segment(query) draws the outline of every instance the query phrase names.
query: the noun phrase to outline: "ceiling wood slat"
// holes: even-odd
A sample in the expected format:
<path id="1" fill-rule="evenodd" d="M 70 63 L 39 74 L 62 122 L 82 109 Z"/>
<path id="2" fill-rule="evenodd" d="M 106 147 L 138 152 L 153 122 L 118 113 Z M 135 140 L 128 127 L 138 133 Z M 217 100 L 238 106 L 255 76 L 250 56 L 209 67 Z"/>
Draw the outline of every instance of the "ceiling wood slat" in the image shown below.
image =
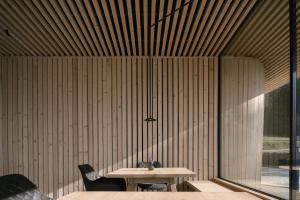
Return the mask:
<path id="1" fill-rule="evenodd" d="M 97 20 L 94 12 L 90 1 L 83 1 L 84 4 L 87 10 L 88 16 L 90 17 L 91 21 L 92 24 L 90 26 L 94 27 L 96 36 L 94 36 L 98 39 L 94 39 L 94 43 L 95 41 L 100 43 L 99 45 L 101 46 L 103 55 L 110 55 L 109 50 L 110 52 L 108 45 L 102 32 L 101 31 L 100 27 L 97 23 Z"/>
<path id="2" fill-rule="evenodd" d="M 68 49 L 66 43 L 67 43 L 65 39 L 60 34 L 56 34 L 58 33 L 58 28 L 55 24 L 54 26 L 54 21 L 48 20 L 50 19 L 49 16 L 45 17 L 43 16 L 46 16 L 42 14 L 33 3 L 32 1 L 16 1 L 19 3 L 23 2 L 22 3 L 27 7 L 23 6 L 23 9 L 30 10 L 33 14 L 36 19 L 39 20 L 43 27 L 47 32 L 49 36 L 53 38 L 53 41 L 51 42 L 56 42 L 56 43 L 61 50 L 63 51 L 63 55 L 69 56 L 71 53 Z"/>
<path id="3" fill-rule="evenodd" d="M 224 2 L 225 1 L 219 1 L 215 6 L 212 13 L 208 18 L 204 27 L 205 27 L 202 32 L 199 38 L 200 39 L 196 39 L 197 42 L 193 43 L 195 44 L 192 49 L 191 52 L 194 52 L 191 54 L 198 55 L 199 55 L 199 48 L 203 45 L 198 45 L 201 44 L 205 41 L 205 40 L 211 29 L 211 28 L 214 24 L 215 20 L 219 13 L 219 12 L 221 9 Z"/>
<path id="4" fill-rule="evenodd" d="M 110 2 L 111 6 L 111 9 L 113 14 L 115 26 L 119 39 L 123 49 L 121 50 L 125 53 L 122 55 L 128 55 L 128 52 L 130 52 L 130 47 L 128 46 L 129 42 L 128 41 L 128 37 L 126 37 L 126 28 L 125 15 L 121 12 L 124 12 L 124 9 L 120 10 L 120 5 L 122 5 L 122 3 L 120 4 L 114 0 Z"/>
<path id="5" fill-rule="evenodd" d="M 8 36 L 2 31 L 0 31 L 0 42 L 2 42 L 1 48 L 8 50 L 5 52 L 14 52 L 13 54 L 9 53 L 4 55 L 28 55 L 29 53 L 26 48 L 22 44 L 17 41 L 19 40 L 15 40 L 12 35 Z"/>
<path id="6" fill-rule="evenodd" d="M 103 31 L 101 27 L 101 24 L 98 23 L 99 21 L 97 14 L 97 12 L 94 12 L 94 9 L 96 9 L 93 4 L 92 5 L 90 1 L 84 1 L 84 3 L 86 7 L 90 18 L 91 18 L 92 22 L 93 25 L 96 31 L 97 35 L 99 39 L 99 41 L 102 45 L 103 50 L 105 55 L 109 56 L 110 55 L 112 54 L 113 50 L 112 46 L 111 45 L 109 37 L 107 35 L 107 31 Z"/>
<path id="7" fill-rule="evenodd" d="M 50 1 L 50 2 L 61 20 L 67 29 L 61 29 L 65 36 L 71 44 L 73 49 L 75 49 L 76 53 L 79 54 L 81 53 L 86 56 L 91 54 L 90 50 L 84 37 L 81 30 L 76 22 L 76 20 L 64 0 L 63 1 L 59 1 L 59 4 L 55 3 L 54 1 Z M 71 38 L 75 42 L 70 41 Z"/>
<path id="8" fill-rule="evenodd" d="M 137 54 L 137 52 L 135 42 L 134 28 L 133 21 L 133 14 L 132 9 L 131 0 L 126 0 L 126 4 L 128 15 L 129 26 L 129 30 L 128 32 L 130 35 L 132 48 L 133 50 L 133 56 L 136 56 Z"/>
<path id="9" fill-rule="evenodd" d="M 214 5 L 215 1 L 211 2 L 209 2 L 206 9 L 203 12 L 201 18 L 200 22 L 199 20 L 200 25 L 198 25 L 197 30 L 195 33 L 196 34 L 192 36 L 193 38 L 193 42 L 189 45 L 187 49 L 189 53 L 186 54 L 191 55 L 192 55 L 196 46 L 197 42 L 199 39 L 204 29 L 205 24 L 206 24 L 209 17 L 213 10 Z"/>
<path id="10" fill-rule="evenodd" d="M 20 37 L 26 37 L 29 41 L 31 45 L 34 49 L 37 49 L 37 53 L 38 52 L 44 55 L 53 55 L 53 52 L 50 52 L 49 49 L 50 48 L 45 42 L 43 38 L 39 37 L 39 33 L 38 35 L 35 30 L 28 26 L 28 21 L 24 19 L 22 19 L 21 14 L 16 11 L 17 10 L 12 10 L 12 5 L 8 3 L 6 2 L 8 1 L 0 1 L 1 6 L 3 6 L 3 7 L 0 12 L 2 14 L 7 16 L 6 21 L 4 21 L 8 23 L 8 27 L 11 24 L 16 24 L 15 28 L 19 31 Z M 11 1 L 8 2 L 12 3 Z"/>
<path id="11" fill-rule="evenodd" d="M 191 27 L 191 30 L 189 36 L 188 34 L 187 42 L 186 42 L 182 51 L 184 52 L 180 54 L 184 56 L 185 56 L 189 55 L 187 54 L 190 46 L 193 41 L 194 35 L 195 35 L 199 25 L 200 25 L 203 13 L 204 10 L 208 2 L 202 1 L 200 1 L 200 5 L 201 3 L 199 10 L 197 14 L 196 14 L 197 16 L 194 23 L 193 27 Z"/>
<path id="12" fill-rule="evenodd" d="M 86 49 L 88 53 L 88 55 L 92 56 L 93 55 L 98 55 L 95 45 L 92 40 L 89 32 L 87 29 L 85 24 L 76 6 L 74 1 L 66 1 L 68 6 L 70 9 L 72 13 L 73 19 L 75 18 L 74 23 L 78 25 L 77 28 L 79 29 L 78 32 L 79 33 L 83 33 L 82 39 L 85 43 Z M 64 1 L 60 1 L 58 2 L 62 2 Z M 67 8 L 66 10 L 68 10 Z M 66 5 L 65 6 L 66 8 Z"/>
<path id="13" fill-rule="evenodd" d="M 191 10 L 188 18 L 186 27 L 189 29 L 182 31 L 181 35 L 181 39 L 182 38 L 177 47 L 176 54 L 178 55 L 182 55 L 182 48 L 186 45 L 186 41 L 188 36 L 188 33 L 191 28 L 191 25 L 193 18 L 198 14 L 194 12 L 196 12 L 196 9 L 199 3 L 201 4 L 201 1 L 192 1 Z"/>
<path id="14" fill-rule="evenodd" d="M 142 37 L 141 28 L 142 30 L 141 23 L 141 17 L 140 8 L 141 10 L 140 5 L 140 1 L 138 0 L 136 2 L 136 13 L 135 11 L 136 20 L 137 28 L 136 26 L 137 31 L 137 35 L 138 47 L 139 50 L 138 55 L 142 55 Z"/>
<path id="15" fill-rule="evenodd" d="M 10 6 L 14 8 L 15 13 L 19 13 L 19 15 L 23 15 L 27 16 L 23 18 L 23 22 L 25 21 L 28 27 L 30 27 L 30 29 L 38 38 L 38 40 L 43 41 L 46 47 L 46 50 L 48 47 L 51 51 L 52 56 L 53 55 L 62 54 L 60 55 L 64 54 L 62 50 L 60 48 L 55 42 L 51 36 L 49 38 L 47 32 L 45 32 L 45 28 L 43 28 L 43 26 L 33 15 L 29 10 L 23 8 L 21 7 L 25 5 L 23 4 L 22 6 L 22 1 L 11 1 L 13 0 L 9 1 Z"/>
<path id="16" fill-rule="evenodd" d="M 167 38 L 169 31 L 171 28 L 172 27 L 170 23 L 171 17 L 167 17 L 165 20 L 165 29 L 162 39 L 162 49 L 160 55 L 166 55 L 166 48 Z M 172 12 L 172 8 L 173 4 L 171 1 L 168 1 L 167 14 L 168 12 L 168 14 Z"/>
<path id="17" fill-rule="evenodd" d="M 150 15 L 151 19 L 150 23 L 150 27 L 149 27 L 147 28 L 151 30 L 149 30 L 150 32 L 150 52 L 148 52 L 152 55 L 154 55 L 154 28 L 151 27 L 155 22 L 156 8 L 156 0 L 151 1 L 152 4 L 151 5 L 151 11 Z"/>
<path id="18" fill-rule="evenodd" d="M 233 21 L 233 20 L 230 21 L 230 25 L 226 26 L 228 27 L 225 32 L 226 34 L 222 34 L 218 41 L 217 45 L 214 46 L 214 50 L 209 54 L 215 54 L 220 55 L 222 51 L 223 51 L 225 47 L 230 41 L 230 40 L 234 35 L 237 30 L 242 24 L 250 12 L 251 10 L 257 2 L 257 0 L 252 0 L 254 1 L 249 1 L 243 11 L 242 11 L 240 16 L 237 15 L 235 16 L 237 21 Z"/>
<path id="19" fill-rule="evenodd" d="M 0 19 L 0 23 L 4 24 L 5 26 L 9 28 L 9 33 L 10 35 L 13 34 L 15 39 L 21 42 L 22 38 L 26 38 L 23 42 L 24 45 L 28 50 L 31 53 L 35 55 L 41 54 L 42 50 L 40 46 L 37 44 L 33 44 L 37 42 L 36 41 L 33 37 L 32 39 L 32 34 L 25 30 L 24 32 L 23 29 L 23 25 L 19 22 L 14 20 L 18 16 L 13 15 L 13 17 L 10 13 L 6 13 L 7 11 L 8 10 L 4 7 L 1 6 L 5 3 L 2 1 L 0 1 L 1 2 L 0 11 L 0 15 L 2 16 Z M 31 34 L 31 38 L 29 35 L 27 34 Z M 44 52 L 44 54 L 46 53 L 48 52 Z"/>
<path id="20" fill-rule="evenodd" d="M 229 42 L 252 9 L 257 0 L 239 0 L 213 1 L 175 0 L 171 1 L 159 0 L 136 1 L 128 0 L 105 0 L 101 1 L 93 0 L 58 0 L 5 0 L 1 1 L 0 22 L 5 24 L 9 29 L 11 39 L 2 45 L 9 53 L 36 56 L 50 55 L 55 56 L 132 56 L 142 55 L 165 56 L 218 56 Z M 19 43 L 13 47 L 10 41 Z M 154 28 L 149 27 L 158 22 Z M 257 47 L 251 43 L 255 47 L 254 52 Z"/>
<path id="21" fill-rule="evenodd" d="M 160 21 L 155 27 L 155 28 L 157 27 L 156 41 L 155 48 L 155 54 L 153 55 L 159 55 L 159 51 L 160 45 L 161 37 L 164 33 L 162 31 L 162 27 L 163 21 Z M 160 1 L 158 15 L 158 20 L 162 19 L 164 15 L 167 15 L 165 14 L 164 13 L 164 7 L 165 1 Z"/>
<path id="22" fill-rule="evenodd" d="M 228 32 L 226 29 L 229 25 L 230 27 L 230 22 L 236 22 L 237 16 L 238 18 L 247 4 L 246 0 L 245 2 L 244 0 L 242 3 L 238 1 L 233 1 L 232 0 L 230 9 L 228 12 L 224 17 L 221 24 L 217 29 L 214 35 L 215 36 L 211 36 L 211 39 L 206 41 L 203 48 L 203 55 L 210 55 L 210 53 L 212 49 L 218 40 L 219 39 Z M 239 9 L 236 8 L 240 7 L 239 8 Z"/>
<path id="23" fill-rule="evenodd" d="M 94 51 L 94 55 L 98 55 L 103 55 L 103 51 L 101 46 L 102 46 L 99 41 L 97 36 L 96 35 L 95 30 L 94 30 L 90 20 L 89 17 L 88 13 L 85 10 L 85 8 L 83 2 L 80 0 L 76 0 L 76 3 L 80 13 L 83 19 L 87 30 L 89 34 L 90 32 L 91 39 L 90 43 L 92 43 L 95 47 L 97 51 L 96 54 Z"/>
<path id="24" fill-rule="evenodd" d="M 125 55 L 125 53 L 122 41 L 121 35 L 119 29 L 116 30 L 117 34 L 115 33 L 114 24 L 117 24 L 115 20 L 117 20 L 117 18 L 116 13 L 113 13 L 113 20 L 111 19 L 111 15 L 109 10 L 110 4 L 108 0 L 104 0 L 106 1 L 101 1 L 102 7 L 104 11 L 105 18 L 109 28 L 109 31 L 112 36 L 116 46 L 121 50 L 119 53 L 121 55 Z M 119 47 L 120 45 L 120 49 Z"/>
<path id="25" fill-rule="evenodd" d="M 178 13 L 178 11 L 174 13 L 173 21 L 170 28 L 170 36 L 169 40 L 168 45 L 166 48 L 167 52 L 166 55 L 172 55 L 170 54 L 171 50 L 171 46 L 173 42 L 175 33 L 176 31 L 175 29 L 178 22 L 179 11 Z M 181 3 L 180 0 L 177 0 L 176 5 L 174 10 L 180 8 Z"/>
<path id="26" fill-rule="evenodd" d="M 253 12 L 245 22 L 239 29 L 235 36 L 230 43 L 228 43 L 222 54 L 223 55 L 255 57 L 259 59 L 265 66 L 265 93 L 276 89 L 288 83 L 289 81 L 289 6 L 288 1 L 260 1 L 258 6 L 253 10 Z M 297 37 L 300 38 L 300 5 L 297 3 Z M 299 44 L 299 38 L 297 42 L 299 51 L 300 49 Z M 300 54 L 298 53 L 297 58 L 300 58 Z"/>
<path id="27" fill-rule="evenodd" d="M 217 18 L 211 28 L 211 30 L 208 30 L 210 33 L 207 32 L 207 36 L 202 41 L 203 45 L 199 46 L 201 45 L 198 46 L 196 55 L 203 55 L 206 47 L 209 43 L 214 35 L 221 26 L 222 28 L 222 23 L 224 23 L 224 19 L 226 16 L 229 17 L 231 16 L 229 12 L 228 14 L 228 11 L 231 5 L 232 1 L 227 1 L 223 3 L 223 8 L 224 9 L 220 10 L 219 16 L 217 16 Z M 236 5 L 238 5 L 238 1 L 235 1 Z M 211 34 L 212 33 L 214 34 Z"/>
<path id="28" fill-rule="evenodd" d="M 65 49 L 67 49 L 70 53 L 71 54 L 76 55 L 81 53 L 75 49 L 75 52 L 74 50 L 74 46 L 72 47 L 71 48 L 72 42 L 70 39 L 69 35 L 66 35 L 65 31 L 64 33 L 65 28 L 63 24 L 58 17 L 55 12 L 49 4 L 48 3 L 45 7 L 44 4 L 43 5 L 41 1 L 33 1 L 34 5 L 45 18 L 51 26 L 55 31 L 58 36 L 60 36 L 62 40 L 66 47 Z"/>
<path id="29" fill-rule="evenodd" d="M 14 46 L 9 44 L 8 41 L 2 38 L 0 34 L 0 45 L 1 51 L 2 51 L 4 55 L 14 55 L 23 54 L 24 56 L 24 53 L 18 52 L 19 51 L 15 49 Z"/>
<path id="30" fill-rule="evenodd" d="M 111 55 L 120 55 L 117 44 L 116 45 L 115 40 L 112 39 L 112 36 L 105 22 L 105 16 L 101 9 L 98 1 L 91 1 L 93 2 L 93 6 L 96 12 L 98 20 L 97 20 L 100 26 L 103 31 L 104 34 L 107 42 L 108 42 L 111 51 Z"/>
<path id="31" fill-rule="evenodd" d="M 175 40 L 171 47 L 171 51 L 170 54 L 174 56 L 175 56 L 176 52 L 176 50 L 180 41 L 178 40 L 180 40 L 180 36 L 182 32 L 186 30 L 183 30 L 184 26 L 184 25 L 186 21 L 189 16 L 190 12 L 189 14 L 188 10 L 191 5 L 187 5 L 182 8 L 182 12 L 181 17 L 177 24 L 178 24 L 178 30 L 174 30 L 176 31 L 174 40 Z"/>
<path id="32" fill-rule="evenodd" d="M 148 22 L 148 16 L 149 18 L 148 8 L 149 4 L 148 6 L 148 1 L 143 1 L 143 13 L 144 19 L 143 17 L 144 21 L 144 47 L 145 55 L 148 55 L 148 25 L 149 27 Z"/>
<path id="33" fill-rule="evenodd" d="M 248 38 L 248 40 L 241 46 L 240 50 L 240 54 L 244 54 L 247 52 L 247 48 L 251 49 L 253 48 L 253 44 L 256 44 L 260 39 L 263 35 L 266 30 L 268 30 L 268 26 L 272 25 L 273 26 L 277 24 L 280 17 L 283 17 L 280 14 L 282 10 L 283 10 L 285 5 L 283 4 L 276 5 L 274 2 L 275 7 L 272 9 L 270 14 L 265 21 L 263 21 L 259 26 L 258 24 L 258 29 L 251 29 L 249 35 L 252 35 L 252 37 Z M 255 31 L 255 35 L 254 33 Z M 254 37 L 255 36 L 257 37 Z"/>

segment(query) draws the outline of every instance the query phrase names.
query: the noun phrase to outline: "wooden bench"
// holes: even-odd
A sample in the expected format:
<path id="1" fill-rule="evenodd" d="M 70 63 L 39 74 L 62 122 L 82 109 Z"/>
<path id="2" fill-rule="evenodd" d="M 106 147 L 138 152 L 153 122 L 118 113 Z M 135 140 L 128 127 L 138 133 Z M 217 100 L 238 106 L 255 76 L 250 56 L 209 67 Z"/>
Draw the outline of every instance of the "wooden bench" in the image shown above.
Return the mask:
<path id="1" fill-rule="evenodd" d="M 211 181 L 187 181 L 187 184 L 192 191 L 209 192 L 233 192 L 233 191 L 227 188 L 215 183 Z"/>

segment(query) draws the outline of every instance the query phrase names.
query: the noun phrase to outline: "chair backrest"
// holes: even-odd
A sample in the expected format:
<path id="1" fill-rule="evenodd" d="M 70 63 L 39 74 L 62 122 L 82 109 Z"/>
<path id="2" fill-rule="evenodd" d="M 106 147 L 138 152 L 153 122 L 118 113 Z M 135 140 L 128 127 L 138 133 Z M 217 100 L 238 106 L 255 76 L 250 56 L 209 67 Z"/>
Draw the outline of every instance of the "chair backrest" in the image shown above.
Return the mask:
<path id="1" fill-rule="evenodd" d="M 0 199 L 4 199 L 8 198 L 12 200 L 30 199 L 39 200 L 47 200 L 51 199 L 44 195 L 37 189 L 36 185 L 32 183 L 29 179 L 24 176 L 20 174 L 12 174 L 8 175 L 2 176 L 0 178 Z"/>
<path id="2" fill-rule="evenodd" d="M 148 168 L 149 164 L 149 162 L 139 162 L 137 166 L 139 168 Z M 162 166 L 160 162 L 158 161 L 153 161 L 153 166 L 156 168 L 161 168 Z"/>
<path id="3" fill-rule="evenodd" d="M 91 166 L 88 164 L 84 164 L 82 165 L 78 165 L 78 167 L 80 171 L 83 178 L 83 181 L 85 185 L 87 185 L 91 182 L 89 181 L 93 181 L 100 178 L 100 175 L 96 172 L 95 171 L 92 166 Z"/>
<path id="4" fill-rule="evenodd" d="M 162 164 L 158 161 L 154 161 L 153 164 L 155 168 L 161 168 L 162 166 Z"/>
<path id="5" fill-rule="evenodd" d="M 148 162 L 139 162 L 137 165 L 138 168 L 148 168 L 149 164 Z"/>
<path id="6" fill-rule="evenodd" d="M 100 177 L 99 174 L 94 171 L 93 167 L 88 164 L 82 164 L 84 165 L 79 165 L 78 167 L 82 175 L 86 191 L 126 191 L 126 183 L 124 179 L 118 178 L 112 178 Z"/>

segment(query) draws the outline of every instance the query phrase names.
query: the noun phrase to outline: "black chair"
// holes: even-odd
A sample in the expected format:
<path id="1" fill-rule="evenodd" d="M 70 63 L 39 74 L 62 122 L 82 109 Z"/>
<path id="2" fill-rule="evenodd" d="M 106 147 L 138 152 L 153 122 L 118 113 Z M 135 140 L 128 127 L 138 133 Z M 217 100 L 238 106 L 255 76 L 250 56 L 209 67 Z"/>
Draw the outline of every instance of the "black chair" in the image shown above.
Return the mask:
<path id="1" fill-rule="evenodd" d="M 32 200 L 30 199 L 39 200 L 50 200 L 52 199 L 48 197 L 43 194 L 37 189 L 36 185 L 32 183 L 29 179 L 22 175 L 18 174 L 12 174 L 8 175 L 2 176 L 0 178 L 0 199 L 17 200 Z"/>
<path id="2" fill-rule="evenodd" d="M 154 183 L 156 184 L 148 183 L 139 183 L 138 186 L 139 189 L 140 187 L 142 191 L 165 191 L 167 188 L 167 183 Z M 149 163 L 147 162 L 139 162 L 137 167 L 140 168 L 147 168 L 149 167 Z M 162 167 L 161 163 L 157 161 L 153 161 L 153 164 L 154 168 L 160 168 Z"/>
<path id="3" fill-rule="evenodd" d="M 82 164 L 84 165 L 79 165 L 78 167 L 81 173 L 85 187 L 86 191 L 126 191 L 126 183 L 124 179 L 120 178 L 112 178 L 100 177 L 100 175 L 96 173 L 94 169 L 88 164 Z"/>

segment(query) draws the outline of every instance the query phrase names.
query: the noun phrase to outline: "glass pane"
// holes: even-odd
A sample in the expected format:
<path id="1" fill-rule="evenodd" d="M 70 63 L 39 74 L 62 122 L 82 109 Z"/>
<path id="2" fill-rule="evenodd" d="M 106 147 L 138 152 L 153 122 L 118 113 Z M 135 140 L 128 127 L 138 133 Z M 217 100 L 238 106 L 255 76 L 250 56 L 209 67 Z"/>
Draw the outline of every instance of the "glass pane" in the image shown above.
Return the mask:
<path id="1" fill-rule="evenodd" d="M 240 28 L 237 33 L 223 52 L 223 56 L 221 60 L 221 78 L 222 76 L 221 101 L 221 178 L 240 184 L 271 195 L 285 199 L 289 199 L 289 141 L 290 128 L 289 97 L 290 93 L 289 84 L 289 4 L 288 0 L 278 0 L 274 1 L 259 1 L 254 8 L 254 11 L 250 13 L 245 22 Z"/>

